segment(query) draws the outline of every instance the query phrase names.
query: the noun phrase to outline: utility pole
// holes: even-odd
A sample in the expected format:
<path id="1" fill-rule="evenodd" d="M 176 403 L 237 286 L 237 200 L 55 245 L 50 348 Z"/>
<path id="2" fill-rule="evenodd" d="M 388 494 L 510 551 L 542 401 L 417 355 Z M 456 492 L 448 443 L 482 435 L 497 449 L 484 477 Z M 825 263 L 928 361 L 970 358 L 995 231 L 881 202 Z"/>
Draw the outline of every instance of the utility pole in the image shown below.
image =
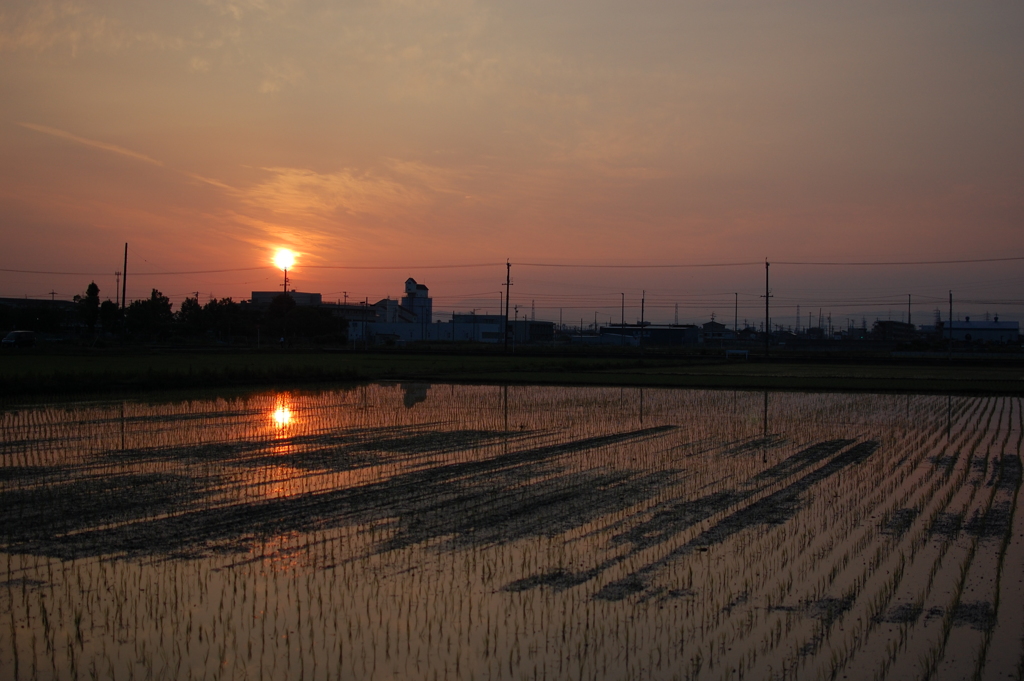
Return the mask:
<path id="1" fill-rule="evenodd" d="M 796 310 L 796 327 L 795 331 L 798 335 L 800 330 L 799 327 L 801 321 L 800 312 L 800 306 L 798 303 Z"/>
<path id="2" fill-rule="evenodd" d="M 344 304 L 347 305 L 347 298 L 348 294 L 347 291 L 343 291 L 344 299 Z"/>
<path id="3" fill-rule="evenodd" d="M 769 347 L 770 329 L 770 315 L 769 300 L 772 296 L 770 292 L 769 283 L 769 263 L 766 257 L 765 264 L 766 284 L 764 297 L 765 299 L 765 344 L 766 358 L 770 351 Z"/>
<path id="4" fill-rule="evenodd" d="M 639 345 L 641 349 L 641 355 L 643 350 L 643 344 L 642 342 L 644 334 L 644 325 L 645 303 L 645 290 L 642 291 L 641 315 L 640 326 L 639 341 Z"/>
<path id="5" fill-rule="evenodd" d="M 115 304 L 118 309 L 120 309 L 120 281 L 121 271 L 115 271 Z"/>
<path id="6" fill-rule="evenodd" d="M 598 326 L 598 318 L 597 320 L 598 313 L 599 312 L 595 311 L 594 316 L 594 324 L 595 334 L 597 334 Z"/>
<path id="7" fill-rule="evenodd" d="M 506 282 L 504 324 L 504 351 L 508 353 L 508 323 L 509 309 L 510 287 L 512 285 L 510 277 L 510 270 L 511 266 L 509 260 L 507 260 L 506 267 L 507 267 Z"/>
<path id="8" fill-rule="evenodd" d="M 56 293 L 52 288 L 51 291 L 49 293 L 51 296 L 51 302 L 54 302 Z"/>
<path id="9" fill-rule="evenodd" d="M 531 321 L 536 321 L 535 312 L 535 300 L 531 300 Z"/>
<path id="10" fill-rule="evenodd" d="M 734 295 L 734 332 L 738 339 L 738 291 Z"/>
<path id="11" fill-rule="evenodd" d="M 125 243 L 123 273 L 121 293 L 121 306 L 122 312 L 126 309 L 126 292 L 127 268 L 128 242 Z"/>
<path id="12" fill-rule="evenodd" d="M 908 309 L 907 320 L 908 324 L 912 324 L 911 313 L 911 303 L 912 299 L 911 294 L 908 294 Z"/>
<path id="13" fill-rule="evenodd" d="M 952 318 L 953 310 L 953 299 L 952 292 L 950 289 L 949 294 L 949 347 L 948 356 L 951 360 L 952 347 L 953 343 L 953 322 Z"/>
<path id="14" fill-rule="evenodd" d="M 675 303 L 675 308 L 674 323 L 677 327 L 679 323 L 678 310 L 678 303 Z"/>
<path id="15" fill-rule="evenodd" d="M 620 293 L 621 297 L 621 325 L 620 344 L 624 344 L 625 327 L 624 316 L 624 292 Z"/>

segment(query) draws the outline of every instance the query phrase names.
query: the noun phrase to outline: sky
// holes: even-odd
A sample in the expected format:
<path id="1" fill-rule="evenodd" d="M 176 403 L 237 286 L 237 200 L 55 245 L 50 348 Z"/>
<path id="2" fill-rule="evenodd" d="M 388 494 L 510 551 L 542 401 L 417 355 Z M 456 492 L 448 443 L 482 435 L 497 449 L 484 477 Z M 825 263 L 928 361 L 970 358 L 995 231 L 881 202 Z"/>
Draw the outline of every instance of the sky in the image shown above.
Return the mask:
<path id="1" fill-rule="evenodd" d="M 129 242 L 128 299 L 146 297 L 154 286 L 178 302 L 187 295 L 241 298 L 282 285 L 271 256 L 282 246 L 300 254 L 290 274 L 294 288 L 349 301 L 400 296 L 408 276 L 429 286 L 437 311 L 496 311 L 508 261 L 512 262 L 512 303 L 542 319 L 620 320 L 635 321 L 645 295 L 645 319 L 692 321 L 763 322 L 764 260 L 770 260 L 773 318 L 785 325 L 820 309 L 843 326 L 847 319 L 902 318 L 911 294 L 916 324 L 929 322 L 953 289 L 957 315 L 990 313 L 1024 321 L 1023 261 L 900 266 L 784 265 L 788 262 L 905 262 L 1024 257 L 1024 3 L 947 1 L 859 2 L 667 1 L 280 0 L 79 1 L 4 0 L 0 19 L 0 296 L 69 298 L 95 280 L 103 298 L 115 296 L 115 276 Z"/>

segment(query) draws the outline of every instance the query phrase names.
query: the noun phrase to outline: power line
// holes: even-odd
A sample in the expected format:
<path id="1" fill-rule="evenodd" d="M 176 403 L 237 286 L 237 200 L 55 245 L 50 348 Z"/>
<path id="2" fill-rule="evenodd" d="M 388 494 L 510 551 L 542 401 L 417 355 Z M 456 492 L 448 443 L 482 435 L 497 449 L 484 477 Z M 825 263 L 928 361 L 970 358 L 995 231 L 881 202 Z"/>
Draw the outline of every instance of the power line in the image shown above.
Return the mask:
<path id="1" fill-rule="evenodd" d="M 330 269 L 353 270 L 417 270 L 450 269 L 471 268 L 494 267 L 500 267 L 506 263 L 475 263 L 473 264 L 459 264 L 431 265 L 419 266 L 415 265 L 391 266 L 360 266 L 338 265 L 300 265 L 299 267 L 310 269 Z"/>
<path id="2" fill-rule="evenodd" d="M 750 262 L 712 263 L 672 264 L 580 264 L 558 263 L 515 263 L 518 267 L 527 267 L 564 268 L 631 269 L 659 269 L 682 268 L 728 267 L 758 265 L 762 263 L 755 261 Z"/>
<path id="3" fill-rule="evenodd" d="M 836 262 L 786 261 L 776 261 L 776 264 L 785 265 L 808 266 L 902 266 L 925 265 L 965 264 L 976 263 L 1023 261 L 1024 256 L 1015 256 L 1013 257 L 974 259 L 936 260 L 930 261 L 881 261 L 873 262 L 869 261 L 853 262 Z"/>
<path id="4" fill-rule="evenodd" d="M 852 262 L 830 261 L 775 261 L 776 265 L 804 266 L 903 266 L 969 264 L 1024 261 L 1024 255 L 1011 257 L 914 261 L 858 261 Z M 571 263 L 515 263 L 521 267 L 580 269 L 657 269 L 735 267 L 761 265 L 761 261 L 738 262 L 658 264 L 593 264 Z M 499 267 L 505 263 L 471 263 L 467 264 L 377 266 L 325 265 L 301 265 L 306 269 L 369 270 L 425 270 Z M 137 275 L 156 276 L 212 274 L 273 269 L 273 264 L 264 266 L 184 271 L 141 272 Z M 52 271 L 0 268 L 0 272 L 47 275 L 106 276 L 108 272 L 86 272 Z"/>

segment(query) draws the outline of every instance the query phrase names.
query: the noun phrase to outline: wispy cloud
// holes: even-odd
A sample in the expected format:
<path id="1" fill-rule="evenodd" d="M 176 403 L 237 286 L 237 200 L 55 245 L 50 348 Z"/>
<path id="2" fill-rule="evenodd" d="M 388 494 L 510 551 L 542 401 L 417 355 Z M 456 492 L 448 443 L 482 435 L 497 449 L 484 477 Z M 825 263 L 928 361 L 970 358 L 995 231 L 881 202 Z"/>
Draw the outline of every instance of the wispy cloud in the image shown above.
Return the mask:
<path id="1" fill-rule="evenodd" d="M 385 174 L 347 169 L 331 173 L 319 173 L 310 169 L 277 167 L 263 169 L 271 174 L 267 180 L 247 190 L 244 197 L 247 203 L 271 210 L 278 214 L 327 216 L 338 212 L 386 217 L 425 207 L 441 194 L 454 193 L 452 172 L 418 163 L 391 161 Z"/>
<path id="2" fill-rule="evenodd" d="M 70 141 L 83 145 L 128 157 L 158 166 L 164 166 L 163 162 L 152 158 L 146 155 L 117 145 L 78 136 L 66 131 L 37 124 L 21 122 L 20 126 L 34 131 Z"/>

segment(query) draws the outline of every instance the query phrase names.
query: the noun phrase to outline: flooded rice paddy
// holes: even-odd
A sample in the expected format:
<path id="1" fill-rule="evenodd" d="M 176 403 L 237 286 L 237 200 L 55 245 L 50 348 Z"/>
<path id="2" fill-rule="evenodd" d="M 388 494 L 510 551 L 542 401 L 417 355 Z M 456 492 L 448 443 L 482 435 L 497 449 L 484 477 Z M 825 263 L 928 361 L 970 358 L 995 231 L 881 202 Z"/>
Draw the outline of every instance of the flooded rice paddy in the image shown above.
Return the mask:
<path id="1" fill-rule="evenodd" d="M 423 385 L 368 385 L 320 392 L 262 392 L 229 399 L 61 403 L 7 409 L 0 419 L 0 679 L 690 679 L 917 679 L 1021 678 L 1024 628 L 1024 530 L 1020 508 L 1023 405 L 1020 399 L 584 388 Z"/>

